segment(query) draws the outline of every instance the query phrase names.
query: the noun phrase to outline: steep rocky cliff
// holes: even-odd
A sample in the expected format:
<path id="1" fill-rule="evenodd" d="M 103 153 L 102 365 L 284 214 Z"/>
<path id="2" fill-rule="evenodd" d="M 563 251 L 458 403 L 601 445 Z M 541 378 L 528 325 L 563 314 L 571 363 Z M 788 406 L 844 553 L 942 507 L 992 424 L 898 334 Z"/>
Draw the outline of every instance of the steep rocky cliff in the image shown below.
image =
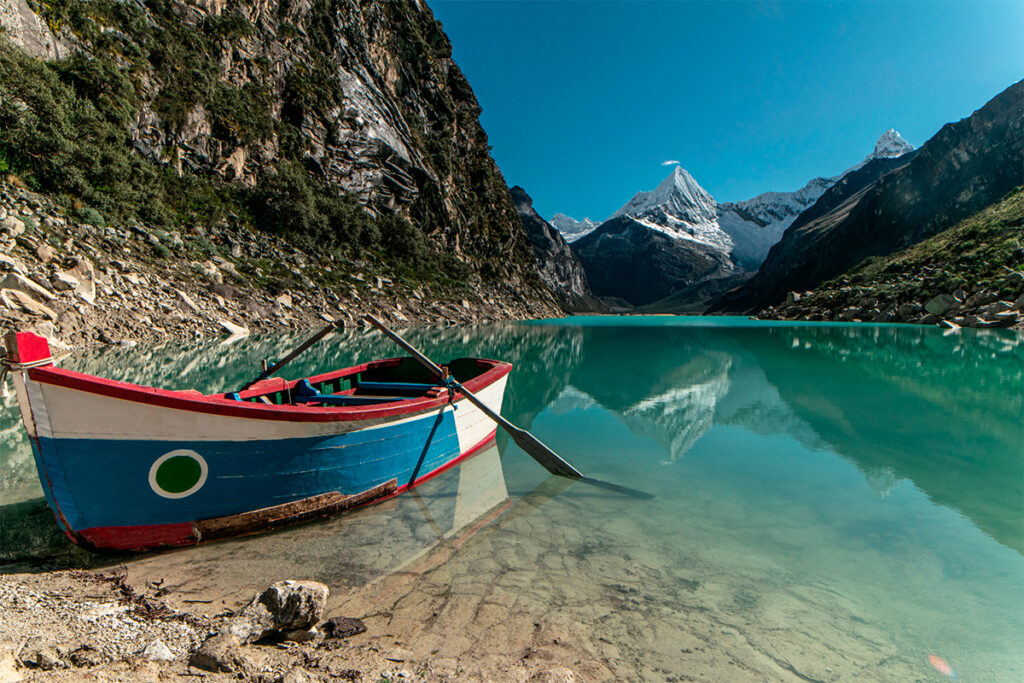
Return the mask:
<path id="1" fill-rule="evenodd" d="M 451 45 L 425 3 L 415 0 L 366 1 L 350 0 L 89 0 L 27 1 L 36 13 L 26 12 L 25 0 L 3 0 L 6 35 L 26 49 L 54 37 L 52 50 L 31 49 L 33 55 L 63 58 L 44 64 L 1 44 L 0 171 L 13 171 L 32 189 L 58 194 L 115 222 L 136 220 L 189 233 L 191 226 L 238 223 L 318 244 L 410 280 L 423 279 L 456 284 L 472 280 L 537 302 L 551 299 L 536 275 L 530 248 L 478 120 L 480 108 L 466 80 L 451 58 Z"/>
<path id="2" fill-rule="evenodd" d="M 858 183 L 823 195 L 824 205 L 812 207 L 791 226 L 770 253 L 758 273 L 742 287 L 727 294 L 714 306 L 714 310 L 747 312 L 780 302 L 789 291 L 801 292 L 842 273 L 870 257 L 885 255 L 918 243 L 942 231 L 983 208 L 994 204 L 1022 182 L 1021 160 L 1024 156 L 1024 80 L 1006 89 L 967 119 L 947 125 L 921 147 L 909 163 L 901 166 L 902 158 L 890 162 L 900 167 L 881 175 L 878 180 L 861 188 Z"/>
<path id="3" fill-rule="evenodd" d="M 513 201 L 534 252 L 541 279 L 548 285 L 568 311 L 589 311 L 602 310 L 604 306 L 593 298 L 581 263 L 566 241 L 553 226 L 541 218 L 533 208 L 531 197 L 520 186 L 515 186 L 510 190 Z"/>

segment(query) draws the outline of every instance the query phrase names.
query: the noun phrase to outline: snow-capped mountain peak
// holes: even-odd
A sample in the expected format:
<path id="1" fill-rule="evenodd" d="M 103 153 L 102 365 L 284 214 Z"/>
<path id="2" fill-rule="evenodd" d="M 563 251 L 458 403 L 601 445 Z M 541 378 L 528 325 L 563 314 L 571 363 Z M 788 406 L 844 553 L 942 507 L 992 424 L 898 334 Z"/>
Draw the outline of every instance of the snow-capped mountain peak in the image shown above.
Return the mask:
<path id="1" fill-rule="evenodd" d="M 680 166 L 676 166 L 670 174 L 653 191 L 639 192 L 612 217 L 626 215 L 641 219 L 653 214 L 667 214 L 688 223 L 698 223 L 716 220 L 716 202 L 707 191 L 702 188 L 692 176 Z"/>
<path id="2" fill-rule="evenodd" d="M 909 144 L 894 128 L 890 128 L 882 134 L 876 143 L 874 150 L 859 163 L 847 169 L 842 173 L 831 179 L 837 181 L 844 176 L 863 167 L 870 162 L 876 159 L 896 158 L 914 150 L 914 146 Z"/>
<path id="3" fill-rule="evenodd" d="M 704 243 L 727 253 L 733 246 L 730 237 L 719 228 L 715 199 L 684 169 L 677 166 L 654 190 L 639 192 L 611 217 L 630 217 L 648 228 L 662 233 L 674 239 L 690 240 Z"/>
<path id="4" fill-rule="evenodd" d="M 560 232 L 567 242 L 573 242 L 590 233 L 601 224 L 599 222 L 595 222 L 588 218 L 578 221 L 562 213 L 556 213 L 548 222 Z"/>
<path id="5" fill-rule="evenodd" d="M 745 201 L 718 204 L 719 226 L 731 237 L 735 245 L 732 256 L 741 265 L 755 270 L 764 259 L 771 247 L 781 239 L 783 233 L 803 211 L 813 204 L 833 184 L 834 178 L 814 178 L 801 189 L 791 192 L 767 192 Z"/>
<path id="6" fill-rule="evenodd" d="M 914 146 L 908 143 L 894 128 L 889 128 L 878 140 L 872 153 L 865 160 L 865 161 L 875 158 L 895 158 L 913 150 Z"/>

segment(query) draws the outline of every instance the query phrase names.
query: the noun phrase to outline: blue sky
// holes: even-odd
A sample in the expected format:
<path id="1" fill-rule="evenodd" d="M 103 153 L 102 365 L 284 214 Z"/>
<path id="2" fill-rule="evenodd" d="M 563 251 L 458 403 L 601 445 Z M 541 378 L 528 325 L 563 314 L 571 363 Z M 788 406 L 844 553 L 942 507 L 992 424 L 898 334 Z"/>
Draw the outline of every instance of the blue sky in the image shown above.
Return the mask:
<path id="1" fill-rule="evenodd" d="M 962 119 L 1024 75 L 1024 1 L 732 2 L 567 2 L 427 0 L 454 45 L 453 56 L 469 80 L 483 108 L 481 120 L 507 183 L 524 186 L 543 218 L 559 211 L 577 218 L 605 219 L 640 190 L 652 189 L 671 170 L 660 163 L 676 159 L 719 201 L 744 200 L 767 190 L 793 191 L 815 176 L 836 174 L 863 159 L 886 128 L 895 127 L 912 144 L 919 147 L 945 123 Z"/>

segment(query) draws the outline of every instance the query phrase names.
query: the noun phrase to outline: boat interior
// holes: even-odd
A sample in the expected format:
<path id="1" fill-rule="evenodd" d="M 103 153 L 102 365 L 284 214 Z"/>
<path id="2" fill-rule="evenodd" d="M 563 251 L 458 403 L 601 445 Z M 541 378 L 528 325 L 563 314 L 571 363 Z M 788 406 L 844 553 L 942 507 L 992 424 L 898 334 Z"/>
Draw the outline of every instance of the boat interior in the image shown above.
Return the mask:
<path id="1" fill-rule="evenodd" d="M 300 405 L 322 407 L 368 406 L 406 400 L 439 397 L 447 391 L 443 382 L 411 357 L 380 360 L 328 373 L 295 380 L 272 378 L 261 380 L 245 391 L 224 393 L 222 397 L 231 400 L 272 405 Z M 455 380 L 464 383 L 477 377 L 494 367 L 494 362 L 473 358 L 458 358 L 443 366 Z"/>

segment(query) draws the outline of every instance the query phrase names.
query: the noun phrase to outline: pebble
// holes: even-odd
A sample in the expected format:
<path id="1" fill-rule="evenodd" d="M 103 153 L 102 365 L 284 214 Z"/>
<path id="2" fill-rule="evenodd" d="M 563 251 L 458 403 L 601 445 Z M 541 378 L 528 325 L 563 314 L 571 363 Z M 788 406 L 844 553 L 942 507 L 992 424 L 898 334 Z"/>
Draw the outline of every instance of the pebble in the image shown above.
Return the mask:
<path id="1" fill-rule="evenodd" d="M 147 645 L 141 652 L 141 657 L 151 661 L 171 661 L 175 659 L 174 655 L 162 640 L 156 639 Z"/>

